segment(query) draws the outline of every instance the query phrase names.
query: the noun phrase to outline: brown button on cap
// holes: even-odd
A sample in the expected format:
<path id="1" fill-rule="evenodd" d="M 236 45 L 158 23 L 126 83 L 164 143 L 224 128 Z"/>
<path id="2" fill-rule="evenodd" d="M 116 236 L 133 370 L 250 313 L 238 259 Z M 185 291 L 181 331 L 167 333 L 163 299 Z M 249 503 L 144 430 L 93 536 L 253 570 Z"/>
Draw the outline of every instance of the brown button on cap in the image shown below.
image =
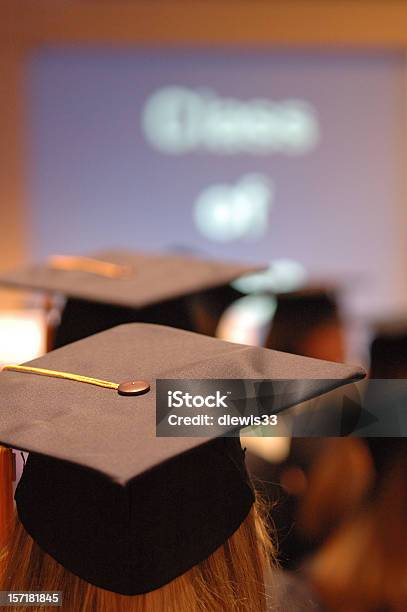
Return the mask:
<path id="1" fill-rule="evenodd" d="M 133 380 L 131 381 L 125 381 L 119 384 L 118 391 L 119 395 L 140 395 L 146 393 L 150 390 L 150 385 L 146 381 L 142 380 Z"/>

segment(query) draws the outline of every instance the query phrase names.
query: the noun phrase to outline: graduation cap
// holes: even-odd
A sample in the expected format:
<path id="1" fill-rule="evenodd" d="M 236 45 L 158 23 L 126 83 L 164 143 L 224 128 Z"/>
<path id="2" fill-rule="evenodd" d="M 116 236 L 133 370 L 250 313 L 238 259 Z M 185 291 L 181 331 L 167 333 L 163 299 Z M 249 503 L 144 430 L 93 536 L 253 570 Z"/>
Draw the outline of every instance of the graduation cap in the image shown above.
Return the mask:
<path id="1" fill-rule="evenodd" d="M 156 379 L 218 378 L 307 379 L 313 383 L 312 396 L 364 377 L 360 368 L 278 353 L 271 350 L 235 344 L 163 326 L 137 323 L 117 327 L 56 350 L 23 366 L 21 371 L 6 370 L 0 373 L 0 444 L 31 452 L 15 495 L 19 519 L 27 531 L 42 549 L 71 572 L 97 587 L 128 595 L 146 593 L 165 585 L 208 557 L 234 533 L 247 516 L 254 501 L 253 489 L 245 469 L 244 454 L 237 437 L 194 438 L 190 437 L 159 438 L 155 434 Z M 299 393 L 289 401 L 294 404 L 306 399 Z"/>
<path id="2" fill-rule="evenodd" d="M 149 254 L 125 251 L 104 251 L 88 257 L 66 256 L 52 256 L 42 265 L 31 265 L 0 276 L 0 284 L 20 288 L 62 295 L 68 299 L 65 305 L 54 343 L 55 348 L 117 325 L 136 321 L 161 324 L 191 330 L 197 329 L 187 298 L 191 296 L 211 296 L 211 291 L 226 285 L 246 272 L 260 269 L 256 267 L 199 258 L 189 255 L 167 254 Z"/>

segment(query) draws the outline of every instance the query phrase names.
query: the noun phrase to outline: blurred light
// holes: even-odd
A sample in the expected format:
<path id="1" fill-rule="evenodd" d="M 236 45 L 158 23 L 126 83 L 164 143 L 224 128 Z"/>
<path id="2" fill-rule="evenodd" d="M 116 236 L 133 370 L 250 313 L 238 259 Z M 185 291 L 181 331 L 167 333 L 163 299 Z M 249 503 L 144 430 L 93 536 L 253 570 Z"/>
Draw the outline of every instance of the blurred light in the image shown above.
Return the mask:
<path id="1" fill-rule="evenodd" d="M 38 310 L 26 310 L 22 311 L 8 311 L 0 312 L 0 365 L 22 363 L 38 357 L 45 352 L 45 346 L 46 326 L 44 313 Z"/>
<path id="2" fill-rule="evenodd" d="M 246 447 L 250 452 L 271 463 L 281 463 L 286 460 L 289 455 L 291 443 L 291 439 L 288 437 L 268 437 L 246 436 L 241 436 L 241 441 L 242 447 Z"/>
<path id="3" fill-rule="evenodd" d="M 28 453 L 20 451 L 14 451 L 15 456 L 16 470 L 16 478 L 13 484 L 13 493 L 15 493 L 15 490 L 23 473 L 24 467 L 28 457 Z"/>
<path id="4" fill-rule="evenodd" d="M 304 154 L 315 148 L 319 141 L 319 126 L 315 109 L 308 103 L 300 99 L 288 99 L 276 102 L 268 99 L 258 99 L 242 100 L 230 97 L 221 97 L 214 91 L 208 88 L 192 89 L 176 86 L 169 86 L 158 89 L 150 95 L 145 104 L 142 116 L 142 126 L 146 140 L 154 148 L 162 153 L 179 155 L 199 150 L 221 154 L 234 154 L 245 153 L 257 155 L 261 154 L 282 153 L 289 155 Z"/>
<path id="5" fill-rule="evenodd" d="M 274 315 L 277 305 L 276 297 L 269 295 L 249 295 L 236 300 L 232 305 L 228 307 L 221 317 L 217 330 L 217 336 L 222 339 L 243 344 L 257 345 L 262 343 L 262 337 L 264 328 L 268 326 Z"/>
<path id="6" fill-rule="evenodd" d="M 217 184 L 209 186 L 197 198 L 194 208 L 194 218 L 196 226 L 203 235 L 211 240 L 222 242 L 240 239 L 249 239 L 253 240 L 261 237 L 267 231 L 268 215 L 271 205 L 273 190 L 270 179 L 260 174 L 249 174 L 244 176 L 235 184 Z"/>
<path id="7" fill-rule="evenodd" d="M 267 269 L 261 272 L 246 275 L 239 278 L 231 283 L 234 288 L 243 293 L 249 294 L 259 292 L 273 292 L 275 293 L 299 290 L 307 281 L 307 273 L 303 265 L 291 259 L 282 258 L 272 261 Z"/>

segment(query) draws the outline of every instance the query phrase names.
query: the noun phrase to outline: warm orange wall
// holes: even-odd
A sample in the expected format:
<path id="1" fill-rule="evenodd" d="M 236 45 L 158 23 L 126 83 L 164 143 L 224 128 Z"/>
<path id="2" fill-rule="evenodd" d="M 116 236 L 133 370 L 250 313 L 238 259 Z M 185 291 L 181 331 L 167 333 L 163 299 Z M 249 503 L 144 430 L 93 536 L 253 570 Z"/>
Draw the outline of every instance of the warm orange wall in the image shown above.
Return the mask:
<path id="1" fill-rule="evenodd" d="M 183 43 L 257 44 L 310 45 L 394 46 L 407 44 L 407 2 L 403 0 L 162 0 L 33 0 L 22 2 L 15 0 L 0 0 L 0 32 L 12 33 L 12 38 L 16 39 L 15 34 L 22 45 L 31 46 L 43 43 L 76 42 L 127 44 L 142 42 Z"/>
<path id="2" fill-rule="evenodd" d="M 0 232 L 1 254 L 0 264 L 9 265 L 19 260 L 23 235 L 24 220 L 23 216 L 24 182 L 22 163 L 22 145 L 24 138 L 24 130 L 21 120 L 22 114 L 21 110 L 22 100 L 21 82 L 22 58 L 11 50 L 1 50 L 0 57 L 0 113 L 1 121 L 0 144 Z"/>
<path id="3" fill-rule="evenodd" d="M 1 249 L 0 268 L 5 268 L 23 260 L 25 256 L 25 238 L 29 231 L 27 220 L 24 169 L 24 154 L 26 142 L 23 87 L 24 59 L 35 49 L 45 44 L 80 44 L 134 45 L 139 43 L 178 45 L 182 44 L 305 47 L 407 47 L 407 2 L 387 0 L 205 0 L 37 0 L 0 0 L 0 237 Z"/>

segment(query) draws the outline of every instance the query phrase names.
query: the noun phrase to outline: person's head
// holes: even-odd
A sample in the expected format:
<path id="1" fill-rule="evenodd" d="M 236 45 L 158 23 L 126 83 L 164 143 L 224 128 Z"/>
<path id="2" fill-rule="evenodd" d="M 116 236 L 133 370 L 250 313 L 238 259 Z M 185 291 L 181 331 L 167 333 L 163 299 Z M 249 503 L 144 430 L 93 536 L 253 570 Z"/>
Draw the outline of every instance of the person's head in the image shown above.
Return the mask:
<path id="1" fill-rule="evenodd" d="M 335 296 L 331 292 L 323 290 L 311 290 L 294 293 L 281 294 L 278 298 L 277 309 L 272 322 L 270 331 L 265 346 L 273 349 L 331 361 L 343 361 L 345 352 L 344 345 L 344 333 Z"/>
<path id="2" fill-rule="evenodd" d="M 223 582 L 222 592 L 236 589 L 240 599 L 247 589 L 253 590 L 256 582 L 259 599 L 265 591 L 261 583 L 266 566 L 260 520 L 255 506 L 255 493 L 245 468 L 245 454 L 237 438 L 218 438 L 203 444 L 193 440 L 189 450 L 167 458 L 123 483 L 81 465 L 33 453 L 29 456 L 15 494 L 18 518 L 16 534 L 12 540 L 5 577 L 15 585 L 2 590 L 16 590 L 20 580 L 29 582 L 24 589 L 43 590 L 37 581 L 45 583 L 56 571 L 59 581 L 75 575 L 96 588 L 122 595 L 136 596 L 159 591 L 213 556 L 218 569 L 210 574 L 205 586 L 212 592 L 219 590 Z M 146 450 L 153 465 L 161 446 L 152 438 Z M 21 568 L 24 556 L 31 559 L 26 572 Z M 33 554 L 26 556 L 27 544 Z M 64 572 L 57 572 L 55 567 L 66 568 Z M 185 589 L 188 582 L 180 580 Z M 243 605 L 242 610 L 253 609 Z"/>
<path id="3" fill-rule="evenodd" d="M 407 609 L 407 550 L 405 544 L 407 537 L 406 517 L 407 513 L 407 442 L 394 440 L 394 452 L 389 455 L 380 470 L 376 488 L 347 521 L 337 529 L 309 563 L 308 574 L 324 605 L 333 612 L 375 612 L 383 610 L 401 612 Z"/>
<path id="4" fill-rule="evenodd" d="M 265 524 L 261 502 L 257 501 L 237 530 L 210 556 L 167 584 L 150 592 L 133 596 L 122 595 L 94 586 L 70 572 L 46 553 L 40 547 L 28 534 L 17 518 L 0 569 L 0 590 L 62 591 L 64 609 L 78 611 L 97 612 L 101 610 L 135 612 L 178 612 L 183 611 L 194 612 L 212 610 L 227 612 L 234 610 L 238 612 L 265 612 L 267 604 L 266 596 L 264 578 L 273 563 L 273 550 Z"/>
<path id="5" fill-rule="evenodd" d="M 300 498 L 296 523 L 298 528 L 306 538 L 321 542 L 359 506 L 373 482 L 375 473 L 372 459 L 368 447 L 363 439 L 350 437 L 330 438 L 320 440 L 320 445 L 310 466 L 307 476 L 307 483 L 304 493 Z"/>
<path id="6" fill-rule="evenodd" d="M 370 346 L 370 377 L 374 379 L 390 379 L 407 378 L 407 320 L 402 321 L 397 321 L 379 325 L 376 330 Z"/>
<path id="7" fill-rule="evenodd" d="M 221 429 L 218 417 L 229 413 L 213 409 L 214 428 L 208 430 L 184 427 L 168 432 L 174 413 L 168 400 L 174 389 L 182 387 L 182 381 L 205 380 L 209 387 L 199 386 L 199 393 L 212 393 L 214 379 L 235 378 L 238 389 L 244 393 L 244 377 L 266 377 L 271 373 L 278 378 L 317 376 L 311 387 L 313 396 L 331 388 L 321 381 L 333 375 L 336 386 L 364 376 L 359 368 L 315 362 L 254 347 L 245 347 L 161 326 L 138 324 L 121 326 L 64 347 L 24 366 L 7 366 L 0 376 L 3 401 L 0 406 L 0 442 L 30 452 L 15 494 L 18 520 L 35 543 L 33 557 L 24 571 L 21 538 L 27 537 L 19 530 L 12 541 L 6 570 L 4 590 L 17 588 L 20 575 L 26 582 L 25 591 L 39 579 L 42 586 L 54 570 L 42 570 L 42 558 L 38 561 L 38 548 L 64 568 L 58 576 L 76 576 L 95 588 L 118 595 L 114 599 L 130 596 L 135 603 L 173 583 L 185 584 L 181 577 L 203 573 L 194 583 L 196 606 L 215 596 L 229 604 L 233 593 L 235 610 L 264 610 L 264 574 L 267 563 L 260 523 L 256 519 L 255 491 L 246 469 L 245 456 L 235 426 Z M 293 398 L 287 389 L 287 405 L 309 398 L 310 388 L 301 386 Z M 220 564 L 218 570 L 202 570 L 213 557 L 210 568 Z M 192 415 L 189 403 L 180 415 Z M 182 610 L 182 588 L 179 605 L 172 608 Z M 136 373 L 144 379 L 131 379 Z"/>
<path id="8" fill-rule="evenodd" d="M 191 311 L 191 315 L 196 331 L 205 335 L 216 336 L 219 323 L 223 314 L 229 306 L 242 297 L 241 293 L 230 285 L 224 285 L 219 287 L 205 291 L 190 297 L 188 301 Z"/>

